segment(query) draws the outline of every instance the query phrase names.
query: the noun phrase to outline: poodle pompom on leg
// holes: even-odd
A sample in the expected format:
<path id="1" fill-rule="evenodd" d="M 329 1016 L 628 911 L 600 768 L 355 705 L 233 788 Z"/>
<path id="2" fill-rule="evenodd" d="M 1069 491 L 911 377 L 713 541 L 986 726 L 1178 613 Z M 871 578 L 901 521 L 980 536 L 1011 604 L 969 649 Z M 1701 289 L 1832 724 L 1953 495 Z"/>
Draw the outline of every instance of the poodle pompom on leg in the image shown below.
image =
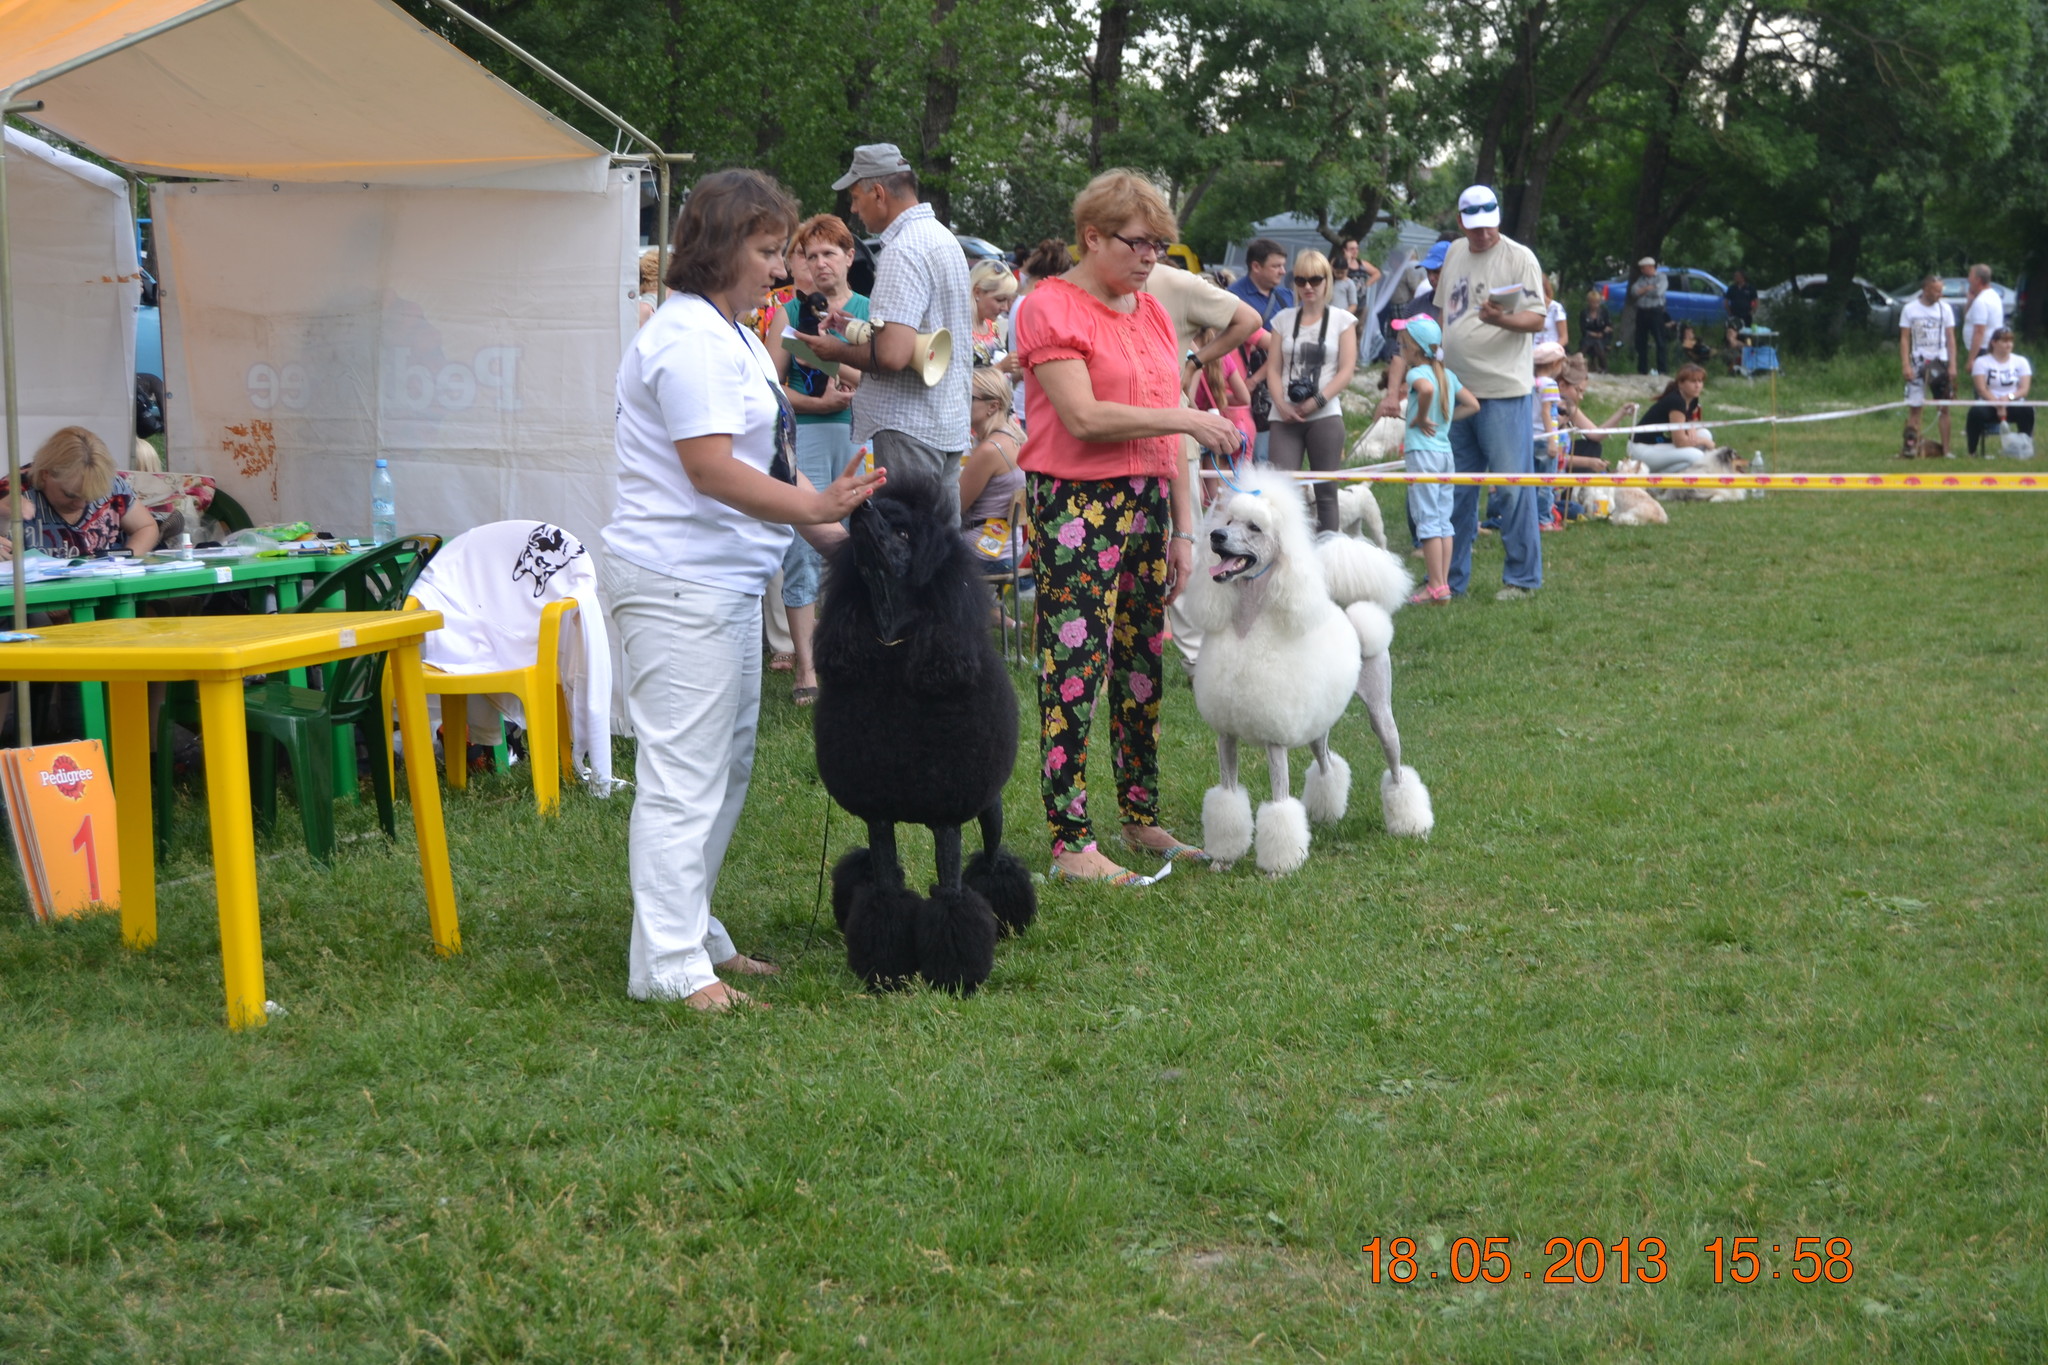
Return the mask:
<path id="1" fill-rule="evenodd" d="M 871 990 L 892 990 L 907 985 L 920 969 L 917 939 L 918 922 L 926 902 L 909 888 L 868 882 L 854 888 L 844 927 L 848 966 Z"/>
<path id="2" fill-rule="evenodd" d="M 1384 824 L 1389 834 L 1399 837 L 1427 839 L 1433 829 L 1434 819 L 1430 794 L 1413 768 L 1404 765 L 1399 768 L 1398 777 L 1393 771 L 1382 771 L 1381 792 Z"/>
<path id="3" fill-rule="evenodd" d="M 1272 798 L 1258 807 L 1255 832 L 1256 862 L 1262 872 L 1276 876 L 1294 872 L 1306 862 L 1311 841 L 1308 812 L 1302 802 L 1292 797 L 1286 746 L 1268 745 Z"/>
<path id="4" fill-rule="evenodd" d="M 991 974 L 999 931 L 998 919 L 986 901 L 972 889 L 935 887 L 932 895 L 919 906 L 914 925 L 914 943 L 917 971 L 935 988 L 965 995 L 972 994 Z"/>
<path id="5" fill-rule="evenodd" d="M 1295 872 L 1306 862 L 1311 841 L 1308 812 L 1301 801 L 1289 798 L 1261 803 L 1258 809 L 1256 823 L 1256 862 L 1261 871 L 1273 877 Z"/>
<path id="6" fill-rule="evenodd" d="M 1206 791 L 1203 806 L 1203 845 L 1215 870 L 1225 870 L 1252 849 L 1253 823 L 1249 794 L 1238 782 L 1237 741 L 1233 736 L 1218 734 L 1219 784 Z"/>
<path id="7" fill-rule="evenodd" d="M 1005 936 L 1019 935 L 1034 922 L 1037 909 L 1036 895 L 1029 869 L 1020 857 L 1008 849 L 999 847 L 978 852 L 967 862 L 963 874 L 963 884 L 984 899 L 994 914 Z"/>
<path id="8" fill-rule="evenodd" d="M 1318 823 L 1332 823 L 1342 820 L 1347 813 L 1352 771 L 1345 759 L 1329 747 L 1327 737 L 1314 744 L 1315 759 L 1305 779 L 1303 798 L 1309 820 Z"/>
<path id="9" fill-rule="evenodd" d="M 872 885 L 876 880 L 869 848 L 856 846 L 847 852 L 834 866 L 831 874 L 832 906 L 836 924 L 843 934 L 846 929 L 857 892 Z"/>
<path id="10" fill-rule="evenodd" d="M 1000 797 L 978 817 L 984 847 L 966 863 L 962 877 L 964 885 L 987 901 L 1005 935 L 1019 935 L 1034 921 L 1037 909 L 1036 894 L 1029 871 L 1022 859 L 1002 846 L 1002 809 Z"/>
<path id="11" fill-rule="evenodd" d="M 1203 847 L 1218 870 L 1223 870 L 1243 857 L 1251 850 L 1254 826 L 1249 794 L 1244 787 L 1226 787 L 1218 785 L 1205 792 L 1202 812 Z"/>

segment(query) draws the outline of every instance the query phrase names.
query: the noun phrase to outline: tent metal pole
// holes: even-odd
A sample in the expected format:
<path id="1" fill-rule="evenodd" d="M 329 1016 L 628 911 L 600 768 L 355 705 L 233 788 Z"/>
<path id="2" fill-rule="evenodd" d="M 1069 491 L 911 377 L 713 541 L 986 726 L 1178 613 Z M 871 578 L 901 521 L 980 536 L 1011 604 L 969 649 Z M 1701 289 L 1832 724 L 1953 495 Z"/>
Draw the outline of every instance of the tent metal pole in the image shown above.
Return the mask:
<path id="1" fill-rule="evenodd" d="M 241 0 L 207 0 L 207 2 L 163 22 L 127 35 L 101 48 L 74 57 L 23 81 L 7 93 L 10 98 L 24 91 L 154 38 L 241 2 Z"/>
<path id="2" fill-rule="evenodd" d="M 561 90 L 657 155 L 663 154 L 657 142 L 621 118 L 581 89 L 510 40 L 450 0 L 430 0 L 439 8 L 450 14 L 513 56 Z"/>
<path id="3" fill-rule="evenodd" d="M 657 308 L 665 301 L 667 294 L 665 278 L 669 258 L 671 225 L 669 215 L 671 178 L 670 165 L 666 157 L 657 160 L 658 186 L 657 235 Z"/>
<path id="4" fill-rule="evenodd" d="M 0 135 L 0 394 L 4 394 L 8 478 L 9 532 L 12 566 L 12 620 L 14 630 L 25 630 L 27 622 L 24 563 L 17 356 L 15 341 L 5 139 Z M 23 747 L 33 746 L 27 683 L 14 683 L 14 701 L 18 726 L 18 742 Z M 8 100 L 0 109 L 6 113 L 15 112 L 21 102 Z M 0 128 L 4 128 L 4 113 L 0 113 Z"/>

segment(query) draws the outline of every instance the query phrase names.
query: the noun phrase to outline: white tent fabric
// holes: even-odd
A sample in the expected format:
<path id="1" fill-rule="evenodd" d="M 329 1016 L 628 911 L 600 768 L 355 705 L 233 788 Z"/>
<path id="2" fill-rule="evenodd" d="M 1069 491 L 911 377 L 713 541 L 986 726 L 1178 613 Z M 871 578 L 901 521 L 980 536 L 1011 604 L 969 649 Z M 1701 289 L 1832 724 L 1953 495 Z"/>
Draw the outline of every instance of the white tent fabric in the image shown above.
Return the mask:
<path id="1" fill-rule="evenodd" d="M 126 184 L 120 177 L 10 128 L 6 138 L 21 436 L 24 462 L 55 431 L 70 424 L 84 426 L 98 434 L 115 453 L 117 465 L 127 467 L 132 434 L 135 365 L 134 328 L 140 288 L 136 244 Z M 5 473 L 5 452 L 0 450 L 0 477 Z"/>
<path id="2" fill-rule="evenodd" d="M 451 534 L 509 517 L 548 520 L 593 544 L 612 511 L 614 384 L 623 345 L 636 323 L 638 171 L 624 169 L 602 195 L 223 183 L 157 186 L 152 198 L 165 332 L 172 466 L 214 475 L 258 522 L 305 519 L 340 533 L 367 534 L 374 457 L 388 457 L 397 488 L 399 530 Z"/>
<path id="3" fill-rule="evenodd" d="M 502 82 L 387 0 L 243 0 L 67 73 L 38 83 L 38 75 L 123 37 L 204 6 L 194 0 L 0 0 L 0 89 L 17 88 L 46 104 L 33 120 L 111 160 L 149 173 L 215 178 L 600 191 L 605 185 L 606 151 Z"/>

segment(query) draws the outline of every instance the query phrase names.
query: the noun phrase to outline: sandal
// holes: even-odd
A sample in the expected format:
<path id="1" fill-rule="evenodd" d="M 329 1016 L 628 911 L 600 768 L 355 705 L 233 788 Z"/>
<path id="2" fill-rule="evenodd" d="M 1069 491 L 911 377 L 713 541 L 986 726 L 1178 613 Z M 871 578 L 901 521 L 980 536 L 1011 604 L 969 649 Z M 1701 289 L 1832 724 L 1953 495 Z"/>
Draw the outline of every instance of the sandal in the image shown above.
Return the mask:
<path id="1" fill-rule="evenodd" d="M 1181 861 L 1207 863 L 1211 861 L 1210 856 L 1201 848 L 1175 841 L 1166 847 L 1158 848 L 1143 844 L 1127 833 L 1123 835 L 1123 843 L 1130 851 L 1149 857 L 1156 857 L 1169 864 Z"/>
<path id="2" fill-rule="evenodd" d="M 1048 881 L 1059 882 L 1092 883 L 1119 886 L 1137 886 L 1150 885 L 1153 879 L 1135 871 L 1125 870 L 1114 873 L 1093 875 L 1070 872 L 1055 863 L 1049 866 Z"/>
<path id="3" fill-rule="evenodd" d="M 788 652 L 774 652 L 771 657 L 769 668 L 773 671 L 780 671 L 787 672 L 794 670 L 795 654 Z"/>
<path id="4" fill-rule="evenodd" d="M 1407 604 L 1414 606 L 1441 605 L 1449 602 L 1451 594 L 1447 586 L 1434 587 L 1426 585 L 1407 598 Z"/>
<path id="5" fill-rule="evenodd" d="M 817 698 L 818 690 L 817 686 L 797 686 L 792 689 L 792 701 L 795 706 L 801 708 L 813 706 Z"/>

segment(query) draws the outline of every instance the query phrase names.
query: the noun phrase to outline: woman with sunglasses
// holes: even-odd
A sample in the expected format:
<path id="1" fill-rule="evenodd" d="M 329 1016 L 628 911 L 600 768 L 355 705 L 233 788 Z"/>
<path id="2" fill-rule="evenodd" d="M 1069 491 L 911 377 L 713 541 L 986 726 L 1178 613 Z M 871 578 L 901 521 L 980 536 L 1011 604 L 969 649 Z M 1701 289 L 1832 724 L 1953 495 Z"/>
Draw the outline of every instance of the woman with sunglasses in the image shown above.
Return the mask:
<path id="1" fill-rule="evenodd" d="M 1332 304 L 1333 271 L 1329 260 L 1320 252 L 1306 249 L 1296 257 L 1293 279 L 1297 305 L 1276 315 L 1270 324 L 1274 339 L 1260 376 L 1272 398 L 1269 457 L 1276 469 L 1300 470 L 1304 453 L 1311 472 L 1334 471 L 1340 466 L 1346 442 L 1340 399 L 1356 368 L 1358 341 L 1353 314 Z M 1338 529 L 1337 488 L 1325 481 L 1314 486 L 1318 529 L 1333 532 Z"/>
<path id="2" fill-rule="evenodd" d="M 1106 683 L 1115 786 L 1124 846 L 1148 860 L 1202 859 L 1201 850 L 1178 842 L 1160 823 L 1157 769 L 1166 609 L 1193 573 L 1196 516 L 1182 456 L 1184 435 L 1215 450 L 1238 450 L 1243 438 L 1224 416 L 1183 407 L 1175 328 L 1162 303 L 1142 288 L 1175 235 L 1176 221 L 1159 190 L 1131 171 L 1107 171 L 1093 179 L 1072 204 L 1079 260 L 1072 269 L 1039 285 L 1015 322 L 1016 350 L 1026 371 L 1027 435 L 1021 455 L 1038 588 L 1036 627 L 1041 723 L 1041 792 L 1051 839 L 1052 878 L 1126 885 L 1148 882 L 1099 850 L 1089 820 L 1084 774 L 1096 697 Z"/>

